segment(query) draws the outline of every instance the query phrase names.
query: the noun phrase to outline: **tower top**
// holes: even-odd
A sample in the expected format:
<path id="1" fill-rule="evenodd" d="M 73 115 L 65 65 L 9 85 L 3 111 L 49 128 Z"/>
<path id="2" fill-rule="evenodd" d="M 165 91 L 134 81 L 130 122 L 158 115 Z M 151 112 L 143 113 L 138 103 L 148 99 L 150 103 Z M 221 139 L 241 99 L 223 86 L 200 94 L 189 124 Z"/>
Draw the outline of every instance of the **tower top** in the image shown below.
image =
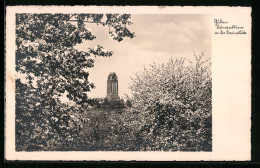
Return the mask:
<path id="1" fill-rule="evenodd" d="M 117 82 L 118 78 L 115 72 L 110 72 L 107 80 L 109 81 L 116 80 Z"/>

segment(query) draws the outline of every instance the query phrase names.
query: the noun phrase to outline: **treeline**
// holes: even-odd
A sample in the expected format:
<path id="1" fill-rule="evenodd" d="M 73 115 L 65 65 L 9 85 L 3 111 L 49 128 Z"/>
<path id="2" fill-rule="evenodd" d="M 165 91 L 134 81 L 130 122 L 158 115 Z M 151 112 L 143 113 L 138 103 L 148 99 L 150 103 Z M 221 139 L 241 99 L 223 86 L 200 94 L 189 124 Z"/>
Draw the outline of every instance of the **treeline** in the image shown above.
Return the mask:
<path id="1" fill-rule="evenodd" d="M 87 132 L 86 137 L 92 137 L 88 146 L 77 150 L 88 150 L 131 151 L 212 151 L 212 90 L 211 63 L 205 57 L 204 52 L 197 56 L 195 54 L 195 62 L 187 62 L 183 59 L 171 59 L 165 64 L 154 64 L 137 74 L 132 78 L 132 82 L 130 88 L 134 95 L 128 100 L 131 106 L 125 106 L 120 114 L 116 113 L 116 108 L 102 108 L 102 105 L 110 103 L 104 99 L 95 99 L 92 101 L 101 102 L 101 108 L 96 108 L 89 117 L 90 126 L 86 128 Z M 116 102 L 109 102 L 112 104 L 116 104 Z"/>
<path id="2" fill-rule="evenodd" d="M 131 101 L 128 98 L 125 102 L 125 100 L 121 98 L 120 100 L 110 100 L 106 98 L 90 98 L 89 100 L 88 98 L 88 103 L 89 107 L 101 108 L 106 109 L 106 108 L 111 109 L 118 109 L 127 107 L 131 107 L 132 105 Z"/>
<path id="3" fill-rule="evenodd" d="M 86 105 L 67 105 L 62 103 L 57 99 L 45 97 L 37 90 L 33 90 L 33 88 L 16 80 L 17 87 L 16 102 L 16 151 L 110 151 L 212 151 L 212 89 L 211 66 L 210 62 L 204 58 L 204 52 L 198 56 L 195 56 L 195 62 L 188 63 L 183 59 L 170 60 L 165 64 L 154 64 L 137 74 L 133 78 L 130 86 L 133 96 L 125 101 L 121 99 L 118 101 L 110 101 L 105 98 L 97 98 L 87 99 Z M 37 102 L 40 97 L 41 103 Z"/>

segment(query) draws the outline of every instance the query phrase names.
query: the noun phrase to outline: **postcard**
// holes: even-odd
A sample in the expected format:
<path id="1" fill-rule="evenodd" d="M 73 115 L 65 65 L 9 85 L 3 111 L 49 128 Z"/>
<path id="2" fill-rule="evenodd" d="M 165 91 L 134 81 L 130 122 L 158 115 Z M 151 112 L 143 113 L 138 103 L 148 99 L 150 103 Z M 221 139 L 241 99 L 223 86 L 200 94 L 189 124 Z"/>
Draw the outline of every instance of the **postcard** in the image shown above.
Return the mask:
<path id="1" fill-rule="evenodd" d="M 5 76 L 6 80 L 5 95 L 5 160 L 12 160 L 105 161 L 251 161 L 251 13 L 251 7 L 223 7 L 133 6 L 6 6 L 6 53 Z"/>

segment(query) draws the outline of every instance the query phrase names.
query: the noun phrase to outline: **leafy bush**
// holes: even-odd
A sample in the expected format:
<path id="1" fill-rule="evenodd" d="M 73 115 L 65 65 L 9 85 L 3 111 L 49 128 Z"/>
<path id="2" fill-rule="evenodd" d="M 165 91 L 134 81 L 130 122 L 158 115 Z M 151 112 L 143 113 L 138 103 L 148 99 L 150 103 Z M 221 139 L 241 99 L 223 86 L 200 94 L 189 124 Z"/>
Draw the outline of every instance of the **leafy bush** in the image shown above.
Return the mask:
<path id="1" fill-rule="evenodd" d="M 169 60 L 167 64 L 158 65 L 154 64 L 148 69 L 145 68 L 143 72 L 135 75 L 132 81 L 130 88 L 133 94 L 132 106 L 132 110 L 139 113 L 140 123 L 139 132 L 137 136 L 137 146 L 142 150 L 202 150 L 211 151 L 212 123 L 211 124 L 212 111 L 212 106 L 211 102 L 212 90 L 212 83 L 210 63 L 208 63 L 208 60 L 203 60 L 204 56 L 204 51 L 198 57 L 194 54 L 196 62 L 188 64 L 184 59 Z"/>
<path id="2" fill-rule="evenodd" d="M 76 115 L 84 109 L 76 107 L 72 107 L 68 105 L 64 104 L 57 100 L 52 99 L 54 98 L 43 99 L 41 103 L 37 102 L 40 96 L 43 96 L 26 85 L 19 82 L 19 79 L 17 82 L 16 109 L 16 151 L 54 150 L 69 150 L 71 146 L 77 146 L 82 143 L 78 137 L 80 133 L 82 128 L 86 126 L 81 117 L 82 116 Z M 44 106 L 44 109 L 41 107 Z"/>

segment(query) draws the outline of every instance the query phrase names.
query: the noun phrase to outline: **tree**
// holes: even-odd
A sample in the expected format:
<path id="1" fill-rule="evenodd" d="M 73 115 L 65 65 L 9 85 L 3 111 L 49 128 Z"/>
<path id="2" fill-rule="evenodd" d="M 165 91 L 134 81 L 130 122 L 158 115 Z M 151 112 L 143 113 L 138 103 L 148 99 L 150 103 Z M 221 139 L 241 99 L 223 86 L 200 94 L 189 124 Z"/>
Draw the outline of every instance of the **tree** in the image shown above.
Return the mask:
<path id="1" fill-rule="evenodd" d="M 203 51 L 199 56 L 194 55 L 196 61 L 195 63 L 187 64 L 184 59 L 169 60 L 169 63 L 160 65 L 153 64 L 149 69 L 145 68 L 144 71 L 136 75 L 132 80 L 130 88 L 133 94 L 132 107 L 133 110 L 139 112 L 140 124 L 140 132 L 137 136 L 137 142 L 141 145 L 140 150 L 147 150 L 149 149 L 156 150 L 211 150 L 211 114 L 212 107 L 211 100 L 212 92 L 212 81 L 210 64 L 208 64 L 208 60 L 203 60 L 204 56 L 205 56 Z"/>
<path id="2" fill-rule="evenodd" d="M 65 135 L 60 131 L 60 127 L 52 123 L 52 117 L 57 113 L 62 113 L 66 116 L 66 111 L 60 109 L 60 98 L 66 96 L 71 100 L 83 106 L 88 103 L 87 93 L 96 86 L 88 80 L 89 73 L 87 69 L 94 66 L 94 60 L 90 55 L 106 57 L 112 56 L 112 51 L 105 51 L 103 47 L 99 45 L 95 48 L 88 48 L 88 52 L 79 51 L 72 47 L 84 41 L 82 40 L 94 40 L 96 37 L 86 28 L 88 24 L 95 24 L 108 27 L 110 36 L 115 40 L 119 42 L 125 37 L 134 38 L 134 33 L 130 32 L 127 26 L 132 24 L 130 14 L 105 14 L 107 15 L 99 14 L 16 14 L 16 71 L 20 74 L 26 75 L 26 81 L 19 79 L 16 80 L 16 134 L 17 144 L 24 145 L 31 137 L 31 133 L 23 133 L 28 127 L 32 128 L 32 120 L 36 120 L 33 125 L 42 123 L 46 125 L 46 131 L 58 133 Z M 66 120 L 58 119 L 64 122 L 68 122 L 69 118 L 67 114 Z M 20 136 L 28 134 L 27 138 Z M 43 131 L 39 126 L 39 131 Z M 35 131 L 33 128 L 29 130 Z"/>

